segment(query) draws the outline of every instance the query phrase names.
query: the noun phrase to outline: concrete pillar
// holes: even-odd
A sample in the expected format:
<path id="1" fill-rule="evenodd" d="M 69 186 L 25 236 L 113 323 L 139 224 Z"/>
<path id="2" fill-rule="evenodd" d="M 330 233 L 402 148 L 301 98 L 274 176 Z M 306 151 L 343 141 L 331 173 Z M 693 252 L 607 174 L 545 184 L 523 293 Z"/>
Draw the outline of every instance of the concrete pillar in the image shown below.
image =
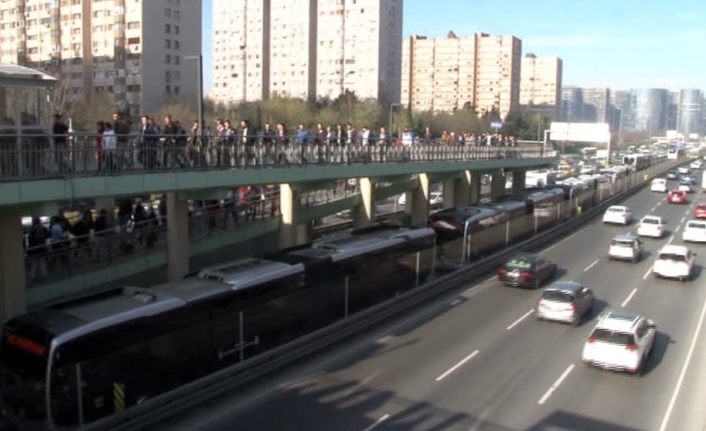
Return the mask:
<path id="1" fill-rule="evenodd" d="M 443 207 L 448 208 L 469 206 L 471 203 L 471 198 L 472 186 L 471 188 L 472 176 L 470 171 L 464 171 L 462 176 L 463 177 L 445 181 L 443 191 Z"/>
<path id="2" fill-rule="evenodd" d="M 473 172 L 474 173 L 470 173 L 470 199 L 469 204 L 474 205 L 479 203 L 481 198 L 482 184 L 482 178 L 481 174 Z"/>
<path id="3" fill-rule="evenodd" d="M 456 190 L 457 188 L 456 179 L 453 179 L 444 181 L 443 186 L 443 208 L 446 209 L 456 207 L 458 199 L 457 200 Z"/>
<path id="4" fill-rule="evenodd" d="M 20 213 L 10 208 L 0 206 L 0 322 L 17 315 L 21 314 L 26 311 L 27 301 L 24 252 L 23 247 L 23 237 Z"/>
<path id="5" fill-rule="evenodd" d="M 189 212 L 188 201 L 184 200 L 180 200 L 176 193 L 169 193 L 166 195 L 167 203 L 167 216 L 168 274 L 168 281 L 176 281 L 182 279 L 189 271 L 190 258 L 189 253 Z"/>
<path id="6" fill-rule="evenodd" d="M 280 184 L 280 210 L 282 217 L 279 239 L 279 244 L 280 248 L 287 248 L 295 246 L 297 243 L 297 226 L 295 218 L 295 209 L 297 206 L 297 194 L 289 184 Z"/>
<path id="7" fill-rule="evenodd" d="M 525 189 L 526 177 L 526 171 L 522 170 L 516 170 L 511 174 L 513 175 L 512 180 L 512 192 L 515 193 L 521 192 Z"/>
<path id="8" fill-rule="evenodd" d="M 501 196 L 505 193 L 506 183 L 506 179 L 504 173 L 500 170 L 492 173 L 491 184 L 491 197 L 494 198 Z"/>
<path id="9" fill-rule="evenodd" d="M 425 225 L 429 213 L 430 183 L 430 177 L 426 174 L 419 174 L 419 187 L 406 193 L 405 212 L 411 216 L 411 225 Z"/>
<path id="10" fill-rule="evenodd" d="M 375 219 L 374 194 L 374 186 L 369 178 L 359 178 L 359 186 L 362 199 L 362 203 L 354 208 L 352 212 L 354 229 L 358 229 L 370 226 L 374 223 Z"/>

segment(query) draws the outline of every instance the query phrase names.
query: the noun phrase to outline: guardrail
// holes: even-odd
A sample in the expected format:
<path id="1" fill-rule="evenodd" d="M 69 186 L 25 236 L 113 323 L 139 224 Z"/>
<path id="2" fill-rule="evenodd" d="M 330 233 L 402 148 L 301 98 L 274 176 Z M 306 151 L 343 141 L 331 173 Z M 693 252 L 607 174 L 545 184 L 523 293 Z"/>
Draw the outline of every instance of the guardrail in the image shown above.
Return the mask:
<path id="1" fill-rule="evenodd" d="M 606 199 L 592 208 L 529 239 L 511 246 L 489 257 L 387 301 L 376 305 L 349 318 L 299 338 L 285 345 L 273 349 L 242 363 L 215 373 L 135 406 L 120 414 L 105 418 L 81 428 L 85 431 L 135 431 L 155 426 L 174 416 L 235 388 L 257 379 L 374 325 L 423 303 L 429 299 L 455 287 L 460 283 L 481 276 L 518 251 L 536 249 L 558 239 L 601 214 L 607 207 L 623 200 L 644 188 L 651 179 L 684 162 L 671 163 L 667 161 L 661 166 L 655 166 L 657 172 L 637 173 L 645 178 L 638 184 Z M 637 181 L 642 177 L 636 176 Z"/>

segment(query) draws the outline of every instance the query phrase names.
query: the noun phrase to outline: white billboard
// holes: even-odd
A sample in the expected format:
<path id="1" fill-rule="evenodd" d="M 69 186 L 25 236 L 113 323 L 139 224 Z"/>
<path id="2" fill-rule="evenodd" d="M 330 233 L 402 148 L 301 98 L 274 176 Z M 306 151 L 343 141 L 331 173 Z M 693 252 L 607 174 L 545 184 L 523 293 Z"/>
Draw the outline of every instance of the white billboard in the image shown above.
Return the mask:
<path id="1" fill-rule="evenodd" d="M 610 129 L 609 123 L 573 123 L 551 122 L 549 140 L 554 141 L 584 142 L 599 143 L 609 143 L 611 138 Z"/>

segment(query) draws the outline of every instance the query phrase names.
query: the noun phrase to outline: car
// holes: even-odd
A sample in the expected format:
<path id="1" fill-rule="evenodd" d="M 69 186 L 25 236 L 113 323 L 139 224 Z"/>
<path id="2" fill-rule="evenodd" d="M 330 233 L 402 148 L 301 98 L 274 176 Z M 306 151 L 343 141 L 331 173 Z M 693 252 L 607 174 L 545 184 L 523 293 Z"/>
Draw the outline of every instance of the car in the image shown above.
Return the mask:
<path id="1" fill-rule="evenodd" d="M 637 231 L 637 235 L 641 237 L 661 238 L 664 236 L 666 223 L 662 217 L 656 216 L 644 216 L 640 221 L 638 225 Z"/>
<path id="2" fill-rule="evenodd" d="M 695 170 L 700 170 L 703 168 L 703 164 L 702 162 L 697 160 L 697 161 L 692 162 L 690 165 L 690 169 Z"/>
<path id="3" fill-rule="evenodd" d="M 578 326 L 581 322 L 584 316 L 592 310 L 595 302 L 595 295 L 590 289 L 575 281 L 557 281 L 545 288 L 537 302 L 536 310 L 536 318 L 539 320 L 546 320 L 563 322 Z"/>
<path id="4" fill-rule="evenodd" d="M 696 181 L 693 176 L 689 175 L 684 175 L 679 178 L 680 185 L 681 184 L 688 184 L 695 185 L 696 183 Z"/>
<path id="5" fill-rule="evenodd" d="M 687 195 L 685 191 L 679 190 L 671 190 L 668 194 L 668 195 L 667 199 L 669 203 L 682 204 L 688 203 L 687 202 Z"/>
<path id="6" fill-rule="evenodd" d="M 686 223 L 682 232 L 682 240 L 685 242 L 697 242 L 702 243 L 706 242 L 706 221 L 698 220 L 691 220 Z"/>
<path id="7" fill-rule="evenodd" d="M 692 278 L 694 269 L 695 253 L 685 246 L 669 244 L 661 248 L 658 253 L 653 267 L 652 272 L 656 278 L 662 278 L 677 279 L 685 282 Z"/>
<path id="8" fill-rule="evenodd" d="M 631 235 L 619 235 L 610 240 L 608 255 L 609 260 L 623 260 L 635 263 L 639 261 L 643 255 L 644 249 L 643 244 L 639 237 Z"/>
<path id="9" fill-rule="evenodd" d="M 678 168 L 678 173 L 682 175 L 686 175 L 690 174 L 690 170 L 689 167 L 683 166 L 682 166 Z"/>
<path id="10" fill-rule="evenodd" d="M 668 191 L 667 184 L 667 180 L 662 178 L 656 178 L 652 180 L 651 185 L 651 191 L 654 192 L 665 193 Z"/>
<path id="11" fill-rule="evenodd" d="M 670 170 L 669 172 L 668 170 L 667 176 L 666 176 L 668 180 L 677 180 L 678 178 L 678 172 L 675 170 Z"/>
<path id="12" fill-rule="evenodd" d="M 706 203 L 701 203 L 696 206 L 696 207 L 694 211 L 694 218 L 698 219 L 702 219 L 706 218 Z"/>
<path id="13" fill-rule="evenodd" d="M 615 224 L 628 225 L 632 220 L 632 212 L 628 207 L 619 205 L 615 205 L 608 208 L 604 214 L 603 219 L 603 223 L 611 224 Z"/>
<path id="14" fill-rule="evenodd" d="M 557 264 L 538 254 L 532 253 L 519 253 L 507 261 L 502 267 L 498 269 L 498 280 L 507 286 L 524 287 L 539 288 L 541 284 L 555 275 L 557 271 Z"/>
<path id="15" fill-rule="evenodd" d="M 655 322 L 641 315 L 625 311 L 608 311 L 602 315 L 584 344 L 582 355 L 582 361 L 585 365 L 620 372 L 625 372 L 636 375 L 641 375 L 655 345 L 657 326 Z"/>
<path id="16" fill-rule="evenodd" d="M 693 185 L 691 183 L 685 182 L 680 182 L 679 187 L 678 185 L 678 190 L 682 191 L 686 193 L 693 193 L 694 191 Z"/>

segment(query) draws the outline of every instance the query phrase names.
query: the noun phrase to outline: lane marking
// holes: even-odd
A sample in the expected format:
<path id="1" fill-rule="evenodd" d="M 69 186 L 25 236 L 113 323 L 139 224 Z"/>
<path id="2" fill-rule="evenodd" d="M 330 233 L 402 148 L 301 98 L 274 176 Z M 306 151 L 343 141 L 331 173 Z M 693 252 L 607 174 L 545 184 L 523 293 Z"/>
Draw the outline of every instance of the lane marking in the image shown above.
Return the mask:
<path id="1" fill-rule="evenodd" d="M 461 303 L 462 302 L 461 299 L 457 299 L 453 301 L 450 304 L 450 306 L 455 306 Z"/>
<path id="2" fill-rule="evenodd" d="M 530 309 L 528 312 L 523 315 L 505 329 L 510 330 L 516 326 L 520 323 L 525 319 L 531 315 L 534 311 L 534 309 Z"/>
<path id="3" fill-rule="evenodd" d="M 377 340 L 377 343 L 383 344 L 392 340 L 395 337 L 392 335 L 387 335 Z"/>
<path id="4" fill-rule="evenodd" d="M 584 272 L 587 272 L 597 264 L 601 261 L 598 259 L 592 263 L 587 267 L 584 270 Z"/>
<path id="5" fill-rule="evenodd" d="M 463 359 L 444 373 L 438 377 L 436 379 L 437 382 L 440 381 L 449 375 L 469 361 L 475 357 L 479 352 L 478 350 L 477 350 L 472 353 Z"/>
<path id="6" fill-rule="evenodd" d="M 633 297 L 637 292 L 637 288 L 634 288 L 628 296 L 623 302 L 621 305 L 621 308 L 624 308 L 627 304 Z"/>
<path id="7" fill-rule="evenodd" d="M 389 414 L 385 414 L 377 420 L 372 424 L 363 430 L 364 431 L 371 431 L 377 427 L 389 418 L 390 416 Z"/>
<path id="8" fill-rule="evenodd" d="M 653 270 L 653 267 L 651 266 L 644 275 L 643 278 L 643 280 L 646 280 L 649 276 Z"/>
<path id="9" fill-rule="evenodd" d="M 676 227 L 674 231 L 676 233 L 678 233 L 681 227 L 681 225 L 680 225 Z"/>
<path id="10" fill-rule="evenodd" d="M 705 300 L 697 325 L 696 329 L 683 366 L 679 376 L 673 393 L 667 408 L 664 418 L 658 431 L 666 431 L 672 414 L 687 372 L 701 332 L 706 315 L 706 302 Z"/>
<path id="11" fill-rule="evenodd" d="M 675 237 L 673 234 L 669 239 L 667 243 L 667 244 L 671 244 L 672 242 L 675 238 Z"/>
<path id="12" fill-rule="evenodd" d="M 574 364 L 571 364 L 564 372 L 559 378 L 540 399 L 538 402 L 539 405 L 543 405 L 547 400 L 566 378 L 569 374 L 574 368 Z"/>

